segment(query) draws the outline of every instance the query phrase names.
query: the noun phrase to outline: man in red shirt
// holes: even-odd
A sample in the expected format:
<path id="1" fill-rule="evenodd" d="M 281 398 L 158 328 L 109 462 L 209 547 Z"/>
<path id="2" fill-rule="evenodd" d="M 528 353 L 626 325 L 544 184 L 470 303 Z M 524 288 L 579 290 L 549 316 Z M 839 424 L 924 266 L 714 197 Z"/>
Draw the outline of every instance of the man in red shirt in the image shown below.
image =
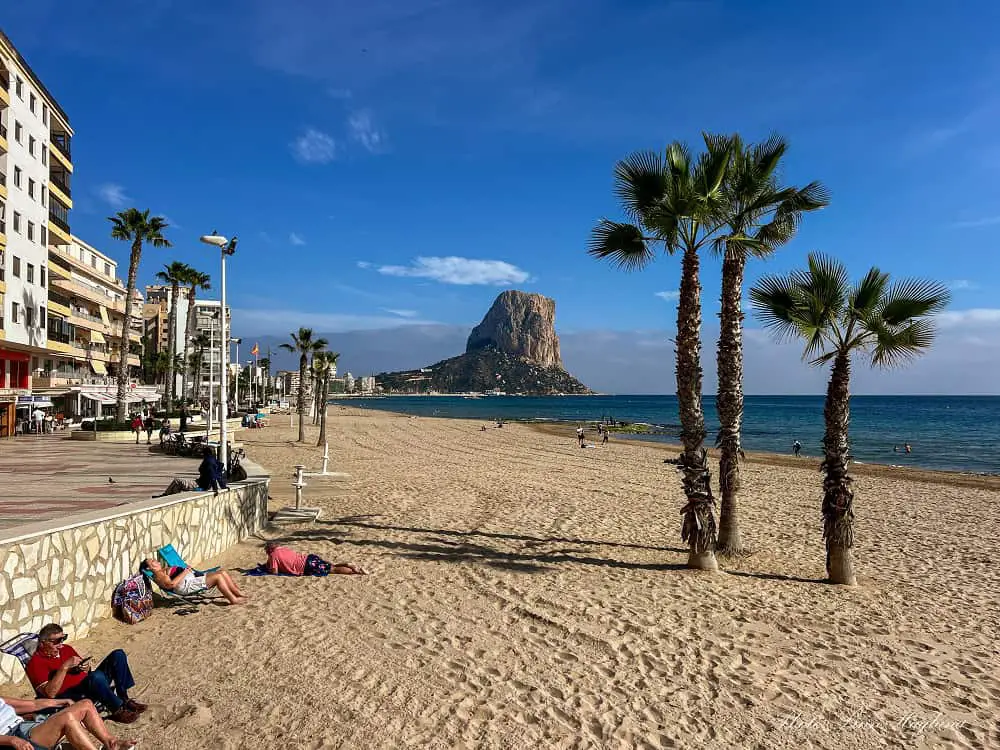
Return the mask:
<path id="1" fill-rule="evenodd" d="M 85 665 L 85 661 L 71 646 L 64 644 L 67 637 L 59 624 L 51 623 L 44 626 L 39 632 L 39 646 L 26 666 L 26 673 L 38 695 L 50 698 L 88 699 L 103 704 L 110 713 L 108 719 L 121 723 L 132 724 L 147 707 L 143 704 L 129 698 L 127 691 L 135 685 L 124 651 L 119 649 L 110 653 L 95 670 L 89 670 Z"/>

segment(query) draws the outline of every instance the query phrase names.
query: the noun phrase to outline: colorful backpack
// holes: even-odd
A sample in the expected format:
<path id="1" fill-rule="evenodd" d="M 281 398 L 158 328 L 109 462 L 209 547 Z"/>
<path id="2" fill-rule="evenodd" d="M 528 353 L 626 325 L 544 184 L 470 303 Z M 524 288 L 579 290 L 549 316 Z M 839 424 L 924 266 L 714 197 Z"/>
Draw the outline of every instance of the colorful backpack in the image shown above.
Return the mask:
<path id="1" fill-rule="evenodd" d="M 153 610 L 153 601 L 152 592 L 141 571 L 117 585 L 112 595 L 112 606 L 114 617 L 128 624 L 135 624 L 147 618 Z"/>

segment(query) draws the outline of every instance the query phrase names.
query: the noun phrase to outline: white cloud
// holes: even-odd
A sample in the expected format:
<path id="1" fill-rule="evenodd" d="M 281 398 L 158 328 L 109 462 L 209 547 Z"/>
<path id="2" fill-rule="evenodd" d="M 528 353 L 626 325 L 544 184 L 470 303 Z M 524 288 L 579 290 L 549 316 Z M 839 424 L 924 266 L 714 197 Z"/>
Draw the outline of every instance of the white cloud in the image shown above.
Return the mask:
<path id="1" fill-rule="evenodd" d="M 405 318 L 413 318 L 417 316 L 419 312 L 412 310 L 402 309 L 384 308 L 380 308 L 385 312 Z"/>
<path id="2" fill-rule="evenodd" d="M 953 226 L 957 228 L 978 228 L 1000 224 L 1000 215 L 993 216 L 987 216 L 976 219 L 959 221 L 954 223 Z"/>
<path id="3" fill-rule="evenodd" d="M 444 283 L 460 285 L 487 285 L 502 286 L 527 282 L 531 279 L 530 274 L 514 265 L 503 261 L 493 260 L 478 260 L 452 256 L 446 257 L 418 257 L 410 266 L 387 265 L 378 267 L 378 272 L 385 275 L 403 277 L 428 278 Z"/>
<path id="4" fill-rule="evenodd" d="M 952 290 L 974 290 L 979 288 L 978 284 L 972 281 L 964 279 L 958 279 L 947 282 L 946 286 Z"/>
<path id="5" fill-rule="evenodd" d="M 961 326 L 992 325 L 1000 326 L 1000 309 L 986 308 L 974 308 L 965 310 L 948 310 L 937 316 L 937 321 L 942 328 L 948 328 Z M 1000 340 L 1000 327 L 993 332 L 998 340 Z"/>
<path id="6" fill-rule="evenodd" d="M 115 183 L 105 183 L 97 187 L 97 192 L 98 196 L 112 207 L 117 209 L 122 208 L 131 201 L 131 197 L 126 194 L 123 186 Z"/>
<path id="7" fill-rule="evenodd" d="M 368 269 L 372 268 L 372 263 L 365 261 L 357 261 L 356 264 L 358 268 L 363 269 Z"/>
<path id="8" fill-rule="evenodd" d="M 304 133 L 294 140 L 291 145 L 292 154 L 297 160 L 304 163 L 326 164 L 334 160 L 336 156 L 336 141 L 329 135 L 313 128 L 307 128 Z"/>
<path id="9" fill-rule="evenodd" d="M 370 112 L 366 110 L 352 112 L 348 119 L 348 127 L 351 138 L 362 145 L 365 149 L 372 153 L 379 152 L 384 145 L 385 137 L 384 133 L 375 126 Z"/>
<path id="10" fill-rule="evenodd" d="M 675 301 L 679 298 L 679 291 L 663 291 L 654 293 L 654 296 L 661 298 L 662 300 L 670 302 Z"/>
<path id="11" fill-rule="evenodd" d="M 306 243 L 304 239 L 300 235 L 295 232 L 291 232 L 289 236 L 289 242 L 294 246 L 304 246 Z"/>

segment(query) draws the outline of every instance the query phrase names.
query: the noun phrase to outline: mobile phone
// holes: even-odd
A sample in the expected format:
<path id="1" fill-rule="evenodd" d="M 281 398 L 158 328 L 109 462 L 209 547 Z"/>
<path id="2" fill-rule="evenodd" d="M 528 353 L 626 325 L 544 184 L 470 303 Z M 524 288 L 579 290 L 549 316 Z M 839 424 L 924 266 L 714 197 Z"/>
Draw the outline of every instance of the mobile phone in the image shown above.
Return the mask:
<path id="1" fill-rule="evenodd" d="M 77 666 L 82 666 L 90 661 L 91 661 L 92 657 L 91 656 L 87 656 L 87 657 L 82 658 L 80 664 Z"/>

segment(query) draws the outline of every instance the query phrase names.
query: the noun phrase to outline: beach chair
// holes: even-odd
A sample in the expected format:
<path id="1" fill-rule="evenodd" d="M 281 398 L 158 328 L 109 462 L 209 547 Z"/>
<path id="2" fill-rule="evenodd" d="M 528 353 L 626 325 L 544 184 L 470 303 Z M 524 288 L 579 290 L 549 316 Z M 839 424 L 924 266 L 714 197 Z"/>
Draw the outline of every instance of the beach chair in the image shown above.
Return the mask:
<path id="1" fill-rule="evenodd" d="M 22 633 L 0 644 L 0 652 L 17 658 L 22 667 L 26 672 L 28 663 L 38 647 L 39 637 L 36 633 Z M 58 707 L 32 712 L 31 716 L 43 718 L 59 711 Z M 105 712 L 105 708 L 101 703 L 94 704 L 99 712 Z M 37 690 L 35 692 L 36 697 L 44 697 Z"/>
<path id="2" fill-rule="evenodd" d="M 219 598 L 219 595 L 213 595 L 210 588 L 187 596 L 176 592 L 163 589 L 158 586 L 161 596 L 168 600 L 181 601 L 191 605 Z M 167 566 L 185 568 L 190 567 L 170 543 L 158 550 L 157 554 Z M 196 575 L 201 576 L 211 572 L 219 571 L 219 566 L 204 570 L 192 569 Z M 154 583 L 151 570 L 142 571 L 150 584 Z"/>
<path id="3" fill-rule="evenodd" d="M 183 568 L 192 567 L 196 575 L 201 576 L 211 572 L 215 572 L 220 569 L 218 566 L 203 570 L 198 570 L 187 564 L 171 544 L 168 544 L 158 550 L 157 554 L 166 565 L 173 567 L 179 567 Z"/>

